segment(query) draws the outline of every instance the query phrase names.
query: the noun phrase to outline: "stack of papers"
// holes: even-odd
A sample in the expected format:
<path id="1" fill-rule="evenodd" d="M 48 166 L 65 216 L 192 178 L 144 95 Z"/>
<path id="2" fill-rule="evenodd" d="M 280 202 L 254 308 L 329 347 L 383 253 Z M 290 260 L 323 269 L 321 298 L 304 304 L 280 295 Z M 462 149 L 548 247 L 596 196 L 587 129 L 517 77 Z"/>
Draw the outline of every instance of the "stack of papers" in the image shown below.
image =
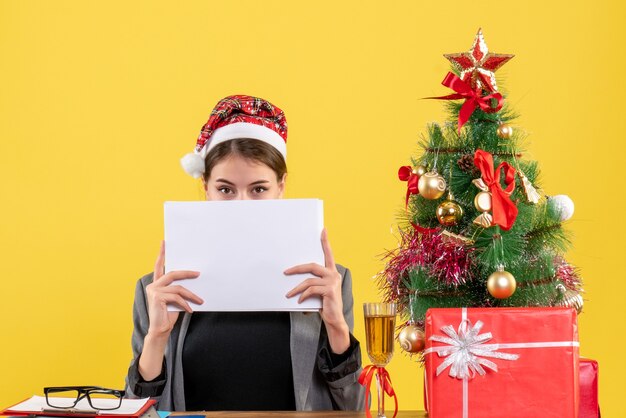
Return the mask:
<path id="1" fill-rule="evenodd" d="M 312 274 L 304 274 L 287 276 L 283 273 L 286 269 L 300 264 L 313 263 L 324 265 L 324 256 L 321 244 L 321 234 L 323 227 L 323 201 L 315 199 L 279 199 L 281 200 L 165 202 L 165 272 L 177 270 L 201 271 L 199 278 L 177 281 L 173 284 L 186 287 L 205 301 L 202 305 L 189 303 L 194 311 L 318 311 L 321 307 L 321 299 L 315 296 L 299 304 L 297 296 L 286 298 L 286 293 Z M 169 310 L 181 310 L 172 305 Z"/>
<path id="2" fill-rule="evenodd" d="M 140 399 L 123 399 L 120 407 L 113 410 L 100 411 L 92 408 L 86 399 L 81 399 L 74 408 L 69 409 L 61 408 L 54 408 L 49 406 L 44 396 L 35 396 L 3 411 L 4 415 L 40 415 L 48 413 L 63 414 L 67 413 L 67 415 L 76 414 L 97 414 L 127 416 L 137 415 L 146 405 L 150 398 Z M 113 407 L 120 401 L 112 399 L 99 399 L 98 402 L 102 404 L 107 401 L 111 402 Z M 52 396 L 51 403 L 54 403 Z"/>

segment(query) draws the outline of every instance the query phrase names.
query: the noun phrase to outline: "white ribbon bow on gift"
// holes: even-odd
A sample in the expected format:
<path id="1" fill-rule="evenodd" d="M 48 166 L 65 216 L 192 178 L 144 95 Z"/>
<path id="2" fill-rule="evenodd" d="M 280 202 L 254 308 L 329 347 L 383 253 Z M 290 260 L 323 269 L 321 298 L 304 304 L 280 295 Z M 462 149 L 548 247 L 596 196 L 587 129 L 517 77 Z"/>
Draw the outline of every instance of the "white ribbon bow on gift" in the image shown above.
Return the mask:
<path id="1" fill-rule="evenodd" d="M 448 336 L 432 335 L 429 340 L 443 343 L 448 345 L 429 348 L 424 353 L 436 352 L 441 357 L 447 357 L 439 366 L 436 371 L 437 376 L 450 366 L 449 376 L 459 379 L 469 379 L 474 377 L 477 372 L 481 376 L 486 374 L 485 367 L 497 373 L 498 369 L 497 364 L 486 358 L 495 358 L 505 360 L 517 360 L 520 355 L 497 352 L 499 344 L 484 344 L 493 338 L 490 332 L 479 334 L 483 324 L 479 319 L 473 326 L 469 320 L 465 319 L 459 324 L 458 332 L 449 324 L 440 329 Z"/>

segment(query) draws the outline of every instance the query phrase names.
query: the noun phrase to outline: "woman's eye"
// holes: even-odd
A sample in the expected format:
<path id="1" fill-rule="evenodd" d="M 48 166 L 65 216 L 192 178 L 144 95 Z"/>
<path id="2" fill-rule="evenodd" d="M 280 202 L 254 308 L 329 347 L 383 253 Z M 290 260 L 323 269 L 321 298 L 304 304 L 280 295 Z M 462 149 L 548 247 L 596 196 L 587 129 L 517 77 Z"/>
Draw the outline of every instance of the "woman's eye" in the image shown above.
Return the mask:
<path id="1" fill-rule="evenodd" d="M 230 194 L 232 193 L 232 189 L 228 187 L 221 187 L 217 190 L 221 193 L 226 194 Z"/>
<path id="2" fill-rule="evenodd" d="M 259 194 L 264 192 L 268 190 L 267 189 L 266 187 L 258 186 L 253 189 L 254 193 L 255 193 Z"/>

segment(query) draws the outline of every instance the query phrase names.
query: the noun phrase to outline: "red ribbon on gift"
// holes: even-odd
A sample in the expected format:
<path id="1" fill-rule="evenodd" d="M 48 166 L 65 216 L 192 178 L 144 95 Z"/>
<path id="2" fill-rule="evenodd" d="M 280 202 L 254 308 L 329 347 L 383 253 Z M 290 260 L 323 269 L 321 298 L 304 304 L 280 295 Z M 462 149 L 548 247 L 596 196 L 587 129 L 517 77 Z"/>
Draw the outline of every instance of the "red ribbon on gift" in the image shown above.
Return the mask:
<path id="1" fill-rule="evenodd" d="M 362 371 L 358 379 L 359 384 L 366 387 L 365 398 L 365 410 L 367 418 L 372 418 L 369 408 L 369 396 L 371 384 L 374 374 L 377 373 L 381 383 L 383 391 L 382 397 L 384 393 L 394 398 L 395 404 L 395 411 L 393 417 L 394 418 L 396 417 L 398 410 L 398 403 L 397 396 L 392 386 L 389 374 L 383 366 L 368 365 Z"/>
<path id="2" fill-rule="evenodd" d="M 505 230 L 509 230 L 513 225 L 518 214 L 518 210 L 514 202 L 511 201 L 510 197 L 515 187 L 515 174 L 516 170 L 506 162 L 502 162 L 494 171 L 493 155 L 481 149 L 477 149 L 474 158 L 474 162 L 481 172 L 482 179 L 488 187 L 492 197 L 492 202 L 493 224 L 498 225 Z M 505 168 L 505 179 L 506 189 L 503 189 L 500 183 L 501 168 Z"/>
<path id="3" fill-rule="evenodd" d="M 453 100 L 460 99 L 465 99 L 458 116 L 458 127 L 459 133 L 462 126 L 468 121 L 474 111 L 478 106 L 483 111 L 487 113 L 494 113 L 499 111 L 503 105 L 503 96 L 498 92 L 483 96 L 481 89 L 472 89 L 470 85 L 464 81 L 452 72 L 449 72 L 441 83 L 445 86 L 450 88 L 457 93 L 438 97 L 428 97 L 428 99 Z M 496 107 L 492 107 L 492 98 L 497 101 Z"/>
<path id="4" fill-rule="evenodd" d="M 398 176 L 401 181 L 407 181 L 407 189 L 405 203 L 405 209 L 408 205 L 409 198 L 411 194 L 419 194 L 418 183 L 420 176 L 413 172 L 413 169 L 409 166 L 401 166 L 398 171 Z"/>

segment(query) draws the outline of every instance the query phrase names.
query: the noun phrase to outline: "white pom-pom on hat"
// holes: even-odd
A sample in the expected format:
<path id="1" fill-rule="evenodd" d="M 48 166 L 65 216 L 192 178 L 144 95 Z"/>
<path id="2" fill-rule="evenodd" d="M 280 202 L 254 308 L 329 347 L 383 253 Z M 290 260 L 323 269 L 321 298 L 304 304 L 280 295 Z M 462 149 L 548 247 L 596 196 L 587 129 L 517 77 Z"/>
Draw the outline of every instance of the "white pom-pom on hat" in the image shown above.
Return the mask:
<path id="1" fill-rule="evenodd" d="M 241 95 L 233 95 L 220 100 L 211 113 L 209 119 L 202 129 L 197 141 L 194 153 L 187 154 L 181 160 L 181 164 L 184 170 L 195 178 L 199 178 L 204 174 L 205 168 L 204 160 L 211 149 L 220 143 L 239 138 L 248 138 L 260 140 L 270 145 L 279 151 L 286 160 L 287 125 L 285 116 L 282 110 L 263 99 L 251 96 Z"/>
<path id="2" fill-rule="evenodd" d="M 205 170 L 205 164 L 204 160 L 200 154 L 196 153 L 189 153 L 182 157 L 180 161 L 183 168 L 188 174 L 195 178 L 200 178 L 204 174 Z"/>

